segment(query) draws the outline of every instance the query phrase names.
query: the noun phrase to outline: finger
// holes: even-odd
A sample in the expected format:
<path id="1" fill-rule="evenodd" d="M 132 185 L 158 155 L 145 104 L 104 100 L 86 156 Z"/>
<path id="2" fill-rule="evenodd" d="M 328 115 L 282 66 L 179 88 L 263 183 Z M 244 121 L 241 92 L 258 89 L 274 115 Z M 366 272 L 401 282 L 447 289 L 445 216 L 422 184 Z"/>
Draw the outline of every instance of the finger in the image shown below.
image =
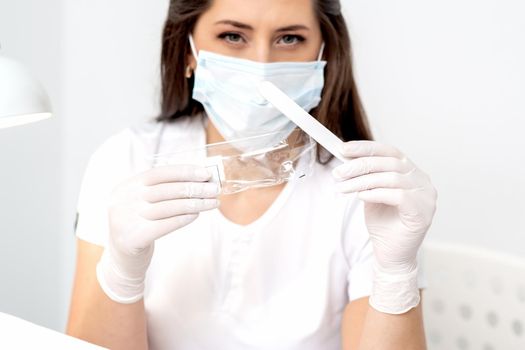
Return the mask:
<path id="1" fill-rule="evenodd" d="M 155 221 L 151 223 L 151 229 L 147 231 L 152 235 L 149 237 L 151 241 L 153 241 L 166 235 L 187 225 L 194 221 L 198 218 L 199 214 L 189 214 L 187 215 L 182 215 L 160 220 Z"/>
<path id="2" fill-rule="evenodd" d="M 358 198 L 366 202 L 370 203 L 383 204 L 393 206 L 399 206 L 403 202 L 404 190 L 397 188 L 379 188 L 371 190 L 363 191 L 358 193 Z"/>
<path id="3" fill-rule="evenodd" d="M 212 174 L 205 167 L 193 165 L 178 165 L 174 166 L 164 166 L 151 169 L 143 174 L 143 181 L 144 185 L 150 186 L 163 183 L 178 182 L 204 182 L 210 180 Z"/>
<path id="4" fill-rule="evenodd" d="M 148 204 L 141 214 L 145 219 L 152 220 L 161 220 L 176 216 L 190 214 L 196 214 L 200 212 L 217 208 L 220 204 L 217 199 L 177 199 L 173 200 L 165 201 L 152 204 Z"/>
<path id="5" fill-rule="evenodd" d="M 398 188 L 403 189 L 410 188 L 410 182 L 405 175 L 394 172 L 384 172 L 380 173 L 375 173 L 364 175 L 335 184 L 338 191 L 345 193 L 350 193 L 364 191 L 379 188 Z"/>
<path id="6" fill-rule="evenodd" d="M 392 146 L 379 143 L 375 141 L 348 141 L 350 142 L 343 143 L 341 151 L 344 157 L 353 158 L 374 156 L 383 157 L 392 157 L 401 159 L 405 157 L 398 149 Z"/>
<path id="7" fill-rule="evenodd" d="M 145 191 L 143 195 L 143 199 L 151 203 L 155 203 L 174 199 L 193 198 L 216 198 L 219 193 L 219 187 L 216 183 L 210 182 L 177 182 L 175 183 L 164 183 L 145 187 Z"/>
<path id="8" fill-rule="evenodd" d="M 396 172 L 404 174 L 409 172 L 413 167 L 411 163 L 408 159 L 402 160 L 398 158 L 390 157 L 362 157 L 354 159 L 335 168 L 332 172 L 335 179 L 339 181 L 345 180 L 371 173 L 382 172 Z"/>

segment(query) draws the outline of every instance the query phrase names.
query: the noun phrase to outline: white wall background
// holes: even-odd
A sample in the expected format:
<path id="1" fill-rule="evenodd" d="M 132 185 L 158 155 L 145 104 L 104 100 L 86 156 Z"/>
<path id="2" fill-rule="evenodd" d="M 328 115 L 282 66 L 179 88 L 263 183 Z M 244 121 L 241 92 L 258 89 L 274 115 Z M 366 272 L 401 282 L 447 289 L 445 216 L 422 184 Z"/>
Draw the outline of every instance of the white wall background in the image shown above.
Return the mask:
<path id="1" fill-rule="evenodd" d="M 17 128 L 0 130 L 0 311 L 17 315 L 37 323 L 56 328 L 61 326 L 65 292 L 63 287 L 65 276 L 60 270 L 64 263 L 61 256 L 63 237 L 66 233 L 60 228 L 67 217 L 61 213 L 61 203 L 63 175 L 62 151 L 64 147 L 62 136 L 63 120 L 57 119 Z M 0 41 L 3 53 L 24 62 L 46 86 L 51 97 L 55 102 L 55 109 L 62 119 L 61 93 L 63 89 L 61 64 L 62 58 L 61 26 L 62 8 L 59 0 L 38 1 L 28 0 L 0 0 Z"/>
<path id="2" fill-rule="evenodd" d="M 439 192 L 438 210 L 428 239 L 452 241 L 482 246 L 525 256 L 525 201 L 525 139 L 522 135 L 525 121 L 525 2 L 517 0 L 464 0 L 420 1 L 416 0 L 380 1 L 352 0 L 345 3 L 356 56 L 357 75 L 363 99 L 377 139 L 398 146 L 422 168 L 430 174 Z"/>
<path id="3" fill-rule="evenodd" d="M 344 4 L 353 42 L 358 82 L 377 140 L 396 145 L 431 175 L 440 195 L 438 212 L 428 240 L 461 242 L 525 256 L 524 186 L 525 170 L 525 138 L 521 137 L 525 114 L 525 42 L 525 4 L 518 0 L 475 0 L 433 2 L 412 0 L 386 1 L 345 0 Z M 105 138 L 122 128 L 155 115 L 158 98 L 158 50 L 160 46 L 160 32 L 168 1 L 145 2 L 141 1 L 63 0 L 0 0 L 0 40 L 4 54 L 24 61 L 47 87 L 54 102 L 56 119 L 38 124 L 0 131 L 0 310 L 61 331 L 66 321 L 74 262 L 74 244 L 73 229 L 76 201 L 83 171 L 90 155 Z"/>

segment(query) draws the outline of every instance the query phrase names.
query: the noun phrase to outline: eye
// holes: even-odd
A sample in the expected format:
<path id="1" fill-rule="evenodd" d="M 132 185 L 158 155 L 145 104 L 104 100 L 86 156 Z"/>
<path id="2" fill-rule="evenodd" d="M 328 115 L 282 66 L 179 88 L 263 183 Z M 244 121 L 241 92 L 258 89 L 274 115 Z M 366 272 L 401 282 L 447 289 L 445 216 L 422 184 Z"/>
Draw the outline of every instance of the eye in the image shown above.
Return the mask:
<path id="1" fill-rule="evenodd" d="M 293 45 L 298 44 L 304 41 L 306 39 L 305 38 L 299 35 L 292 35 L 288 34 L 290 35 L 285 35 L 281 37 L 278 43 L 286 45 Z"/>
<path id="2" fill-rule="evenodd" d="M 240 34 L 231 32 L 226 32 L 221 34 L 220 33 L 219 37 L 227 42 L 234 44 L 238 44 L 242 42 L 243 40 L 242 36 Z"/>

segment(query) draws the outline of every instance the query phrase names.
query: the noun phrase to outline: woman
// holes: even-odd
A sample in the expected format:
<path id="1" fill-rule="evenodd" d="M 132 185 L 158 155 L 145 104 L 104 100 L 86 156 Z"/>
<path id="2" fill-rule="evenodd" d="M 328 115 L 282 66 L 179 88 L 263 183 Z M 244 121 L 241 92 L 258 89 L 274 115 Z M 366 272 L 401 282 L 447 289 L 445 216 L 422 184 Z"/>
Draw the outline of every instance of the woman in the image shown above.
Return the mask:
<path id="1" fill-rule="evenodd" d="M 382 349 L 425 349 L 418 284 L 417 252 L 435 212 L 436 193 L 427 176 L 395 148 L 371 140 L 352 74 L 348 36 L 338 0 L 199 0 L 172 0 L 163 34 L 162 61 L 162 113 L 156 122 L 129 129 L 109 139 L 92 157 L 83 182 L 79 203 L 77 270 L 67 333 L 113 349 Z M 260 108 L 246 101 L 257 98 L 255 90 L 243 81 L 270 77 L 280 81 L 281 87 L 345 142 L 342 152 L 350 160 L 342 166 L 321 150 L 309 176 L 271 187 L 253 188 L 235 194 L 221 195 L 208 170 L 195 165 L 150 167 L 142 161 L 152 154 L 175 151 L 183 145 L 199 147 L 245 135 L 271 125 L 288 130 L 291 124 L 270 106 Z M 305 80 L 296 80 L 298 70 Z"/>

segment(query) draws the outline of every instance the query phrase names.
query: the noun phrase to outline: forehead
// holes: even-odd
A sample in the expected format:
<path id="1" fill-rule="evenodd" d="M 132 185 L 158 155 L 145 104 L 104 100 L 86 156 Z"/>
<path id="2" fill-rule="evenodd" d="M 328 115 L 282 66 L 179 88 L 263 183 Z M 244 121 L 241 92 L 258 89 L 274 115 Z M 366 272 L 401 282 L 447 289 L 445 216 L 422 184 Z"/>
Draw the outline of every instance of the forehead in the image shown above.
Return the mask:
<path id="1" fill-rule="evenodd" d="M 212 0 L 212 6 L 201 16 L 201 20 L 214 22 L 226 19 L 248 24 L 256 29 L 260 29 L 272 27 L 284 27 L 293 24 L 302 24 L 313 27 L 318 25 L 318 21 L 315 12 L 313 2 L 316 0 Z"/>

